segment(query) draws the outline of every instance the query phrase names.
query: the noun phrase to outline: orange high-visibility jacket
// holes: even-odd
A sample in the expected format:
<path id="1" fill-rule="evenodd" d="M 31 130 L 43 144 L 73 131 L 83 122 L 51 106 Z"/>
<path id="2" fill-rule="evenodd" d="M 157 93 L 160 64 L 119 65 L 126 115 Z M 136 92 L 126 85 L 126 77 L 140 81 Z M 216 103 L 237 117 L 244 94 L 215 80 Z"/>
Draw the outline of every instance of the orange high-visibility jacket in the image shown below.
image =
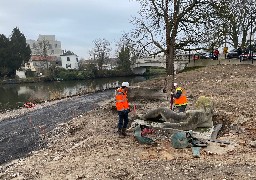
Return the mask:
<path id="1" fill-rule="evenodd" d="M 121 87 L 117 89 L 116 92 L 116 105 L 117 111 L 121 111 L 130 109 L 129 108 L 129 105 L 127 97 L 127 92 L 123 89 Z"/>
<path id="2" fill-rule="evenodd" d="M 176 106 L 187 105 L 187 101 L 186 94 L 185 89 L 184 91 L 181 87 L 177 87 L 176 90 L 176 94 L 177 92 L 177 91 L 181 91 L 182 93 L 180 97 L 178 98 L 174 98 L 174 105 Z"/>

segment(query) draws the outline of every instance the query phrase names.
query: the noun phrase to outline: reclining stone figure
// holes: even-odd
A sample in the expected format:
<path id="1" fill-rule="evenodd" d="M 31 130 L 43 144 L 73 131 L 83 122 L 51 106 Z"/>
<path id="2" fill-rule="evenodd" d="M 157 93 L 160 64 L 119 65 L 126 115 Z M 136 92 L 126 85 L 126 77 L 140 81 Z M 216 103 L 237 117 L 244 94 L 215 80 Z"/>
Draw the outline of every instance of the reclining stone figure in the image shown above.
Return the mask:
<path id="1" fill-rule="evenodd" d="M 141 117 L 141 120 L 135 120 L 132 124 L 132 126 L 136 126 L 135 123 L 139 124 L 145 121 L 159 124 L 155 127 L 165 128 L 169 129 L 167 128 L 182 130 L 193 130 L 197 128 L 209 128 L 213 126 L 212 118 L 213 114 L 213 103 L 211 99 L 203 96 L 200 96 L 195 105 L 196 109 L 197 110 L 188 110 L 184 113 L 177 113 L 167 108 L 161 107 L 150 111 L 146 114 Z M 151 125 L 149 126 L 155 126 L 150 123 Z"/>

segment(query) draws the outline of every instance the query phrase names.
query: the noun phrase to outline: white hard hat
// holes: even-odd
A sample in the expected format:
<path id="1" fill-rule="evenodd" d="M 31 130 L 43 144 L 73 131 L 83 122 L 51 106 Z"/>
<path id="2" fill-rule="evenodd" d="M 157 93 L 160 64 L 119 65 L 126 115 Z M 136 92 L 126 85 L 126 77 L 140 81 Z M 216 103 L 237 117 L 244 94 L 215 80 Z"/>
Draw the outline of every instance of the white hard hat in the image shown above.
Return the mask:
<path id="1" fill-rule="evenodd" d="M 123 82 L 121 86 L 129 87 L 129 83 L 127 82 Z"/>
<path id="2" fill-rule="evenodd" d="M 174 83 L 173 86 L 175 87 L 179 84 L 176 83 Z"/>

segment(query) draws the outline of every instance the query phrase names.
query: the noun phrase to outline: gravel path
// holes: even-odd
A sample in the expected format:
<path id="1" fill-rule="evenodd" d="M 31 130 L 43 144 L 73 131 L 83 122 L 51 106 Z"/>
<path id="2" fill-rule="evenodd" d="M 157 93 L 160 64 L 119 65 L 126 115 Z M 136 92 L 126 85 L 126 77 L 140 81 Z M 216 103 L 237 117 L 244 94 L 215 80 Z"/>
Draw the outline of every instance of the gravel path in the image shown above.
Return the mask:
<path id="1" fill-rule="evenodd" d="M 9 113 L 9 117 L 6 117 L 0 121 L 0 164 L 25 156 L 33 150 L 37 150 L 43 147 L 44 143 L 41 137 L 47 132 L 51 131 L 57 124 L 61 123 L 66 122 L 91 110 L 95 108 L 100 107 L 100 102 L 113 97 L 113 90 L 106 90 L 108 91 L 101 92 L 70 98 L 65 99 L 51 103 L 45 106 L 40 106 L 40 108 L 36 108 L 33 110 L 28 110 L 24 112 L 17 114 L 20 110 Z M 12 116 L 10 114 L 16 114 Z"/>

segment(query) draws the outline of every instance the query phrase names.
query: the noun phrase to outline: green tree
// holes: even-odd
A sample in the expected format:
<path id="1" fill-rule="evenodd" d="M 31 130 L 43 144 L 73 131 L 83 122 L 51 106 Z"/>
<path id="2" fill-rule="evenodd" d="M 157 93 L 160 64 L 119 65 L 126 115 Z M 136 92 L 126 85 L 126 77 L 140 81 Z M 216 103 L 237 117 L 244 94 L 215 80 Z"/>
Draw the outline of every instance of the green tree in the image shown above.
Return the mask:
<path id="1" fill-rule="evenodd" d="M 84 71 L 85 71 L 87 77 L 89 78 L 93 78 L 97 76 L 98 75 L 98 71 L 96 66 L 94 65 L 96 64 L 89 63 L 91 64 L 86 64 L 85 67 Z"/>
<path id="2" fill-rule="evenodd" d="M 0 76 L 3 76 L 8 74 L 9 70 L 7 62 L 8 58 L 8 52 L 9 40 L 5 35 L 1 34 L 0 35 Z"/>
<path id="3" fill-rule="evenodd" d="M 130 50 L 128 46 L 125 46 L 123 45 L 119 53 L 118 54 L 118 62 L 117 60 L 118 67 L 120 70 L 127 71 L 131 71 L 130 65 L 131 67 L 130 54 Z"/>
<path id="4" fill-rule="evenodd" d="M 16 70 L 18 70 L 21 66 L 22 65 L 30 59 L 31 55 L 31 50 L 29 46 L 26 42 L 26 37 L 25 39 L 24 33 L 23 35 L 17 27 L 13 29 L 12 34 L 10 38 L 9 47 L 9 56 L 8 61 L 9 75 L 12 76 L 16 74 Z"/>
<path id="5" fill-rule="evenodd" d="M 117 47 L 116 53 L 118 58 L 118 61 L 117 61 L 119 68 L 126 70 L 131 70 L 131 64 L 135 64 L 136 63 L 136 59 L 138 59 L 138 55 L 139 53 L 137 49 L 135 49 L 136 47 L 133 43 L 133 41 L 129 38 L 129 34 L 128 33 L 124 33 L 120 39 L 117 43 L 116 45 Z"/>

